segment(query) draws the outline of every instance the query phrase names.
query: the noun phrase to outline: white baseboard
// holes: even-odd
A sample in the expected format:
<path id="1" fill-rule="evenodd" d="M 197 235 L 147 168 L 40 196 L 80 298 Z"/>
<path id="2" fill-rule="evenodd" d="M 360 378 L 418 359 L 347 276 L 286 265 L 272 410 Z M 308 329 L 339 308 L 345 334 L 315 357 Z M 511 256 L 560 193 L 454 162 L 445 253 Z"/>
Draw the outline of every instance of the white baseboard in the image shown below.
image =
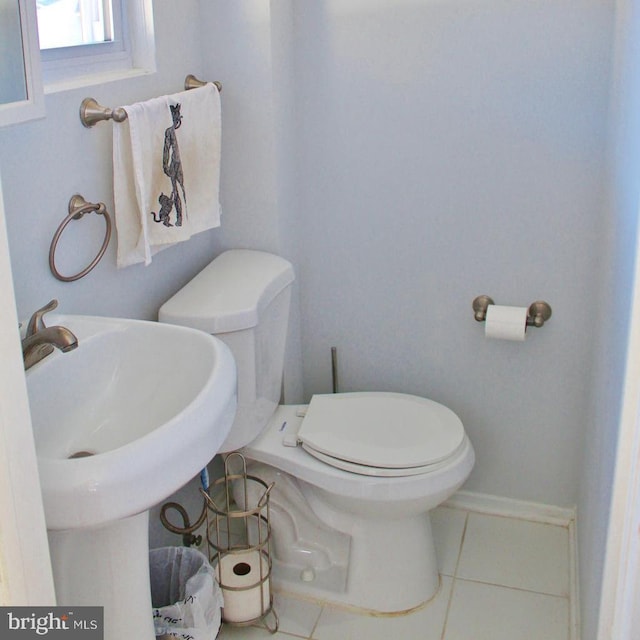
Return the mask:
<path id="1" fill-rule="evenodd" d="M 568 527 L 576 518 L 576 508 L 566 508 L 491 495 L 467 491 L 459 491 L 442 505 L 486 514 L 525 519 L 548 524 Z"/>

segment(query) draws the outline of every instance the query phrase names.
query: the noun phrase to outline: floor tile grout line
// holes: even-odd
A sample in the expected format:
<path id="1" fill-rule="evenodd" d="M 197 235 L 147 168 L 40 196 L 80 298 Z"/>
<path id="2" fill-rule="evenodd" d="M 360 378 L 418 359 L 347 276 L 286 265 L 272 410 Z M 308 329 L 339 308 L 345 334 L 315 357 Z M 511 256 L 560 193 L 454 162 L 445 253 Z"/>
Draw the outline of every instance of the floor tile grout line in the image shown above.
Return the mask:
<path id="1" fill-rule="evenodd" d="M 282 634 L 289 637 L 296 638 L 300 640 L 312 640 L 312 635 L 301 635 L 295 632 L 287 631 L 280 629 L 278 624 L 277 634 Z M 257 629 L 271 633 L 269 629 L 262 619 L 261 621 L 244 628 L 251 629 Z M 232 627 L 235 625 L 229 625 Z M 314 626 L 314 632 L 315 630 L 315 624 Z M 317 626 L 317 619 L 316 624 Z"/>
<path id="2" fill-rule="evenodd" d="M 570 522 L 541 520 L 533 516 L 519 515 L 511 515 L 507 513 L 497 513 L 486 510 L 475 510 L 471 508 L 467 511 L 469 515 L 513 521 L 524 523 L 528 523 L 535 526 L 564 529 L 564 530 L 568 531 L 574 521 Z"/>
<path id="3" fill-rule="evenodd" d="M 455 588 L 456 584 L 456 576 L 462 553 L 462 550 L 466 536 L 469 513 L 470 512 L 466 511 L 462 534 L 459 548 L 453 573 L 451 589 L 448 600 L 441 636 L 441 640 L 445 640 L 445 636 Z"/>
<path id="4" fill-rule="evenodd" d="M 440 640 L 445 640 L 446 631 L 452 604 L 452 602 L 456 585 L 456 579 L 453 577 L 452 582 L 451 589 L 447 603 L 447 607 L 444 619 Z"/>
<path id="5" fill-rule="evenodd" d="M 308 636 L 309 640 L 313 640 L 313 637 L 318 627 L 319 623 L 320 620 L 325 610 L 325 605 L 321 606 L 320 611 L 316 619 L 311 631 L 310 635 Z"/>
<path id="6" fill-rule="evenodd" d="M 507 585 L 489 581 L 458 576 L 456 576 L 455 580 L 489 586 L 493 586 L 506 589 L 510 589 L 516 591 L 549 597 L 564 599 L 570 601 L 571 599 L 569 594 L 562 594 L 552 593 L 519 587 Z"/>
<path id="7" fill-rule="evenodd" d="M 569 592 L 570 596 L 569 603 L 570 610 L 569 621 L 569 640 L 578 640 L 580 637 L 580 603 L 578 595 L 579 574 L 577 537 L 577 521 L 574 519 L 569 525 L 568 529 L 569 551 Z"/>
<path id="8" fill-rule="evenodd" d="M 459 568 L 460 563 L 464 544 L 467 532 L 468 523 L 470 512 L 466 510 L 464 525 L 459 548 L 454 569 L 454 573 L 453 578 L 457 577 L 457 573 Z"/>

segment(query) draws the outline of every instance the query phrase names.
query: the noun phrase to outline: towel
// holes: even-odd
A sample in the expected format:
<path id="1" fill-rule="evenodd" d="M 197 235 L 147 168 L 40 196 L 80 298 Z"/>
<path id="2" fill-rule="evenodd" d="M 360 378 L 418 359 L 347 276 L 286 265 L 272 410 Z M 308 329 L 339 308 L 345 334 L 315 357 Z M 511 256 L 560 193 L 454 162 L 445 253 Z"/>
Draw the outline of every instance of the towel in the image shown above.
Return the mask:
<path id="1" fill-rule="evenodd" d="M 117 266 L 123 267 L 142 262 L 147 266 L 156 252 L 188 239 L 195 234 L 220 225 L 219 187 L 221 136 L 221 113 L 219 92 L 212 83 L 203 87 L 123 107 L 129 117 L 122 123 L 114 123 L 113 152 L 115 217 L 118 241 Z"/>

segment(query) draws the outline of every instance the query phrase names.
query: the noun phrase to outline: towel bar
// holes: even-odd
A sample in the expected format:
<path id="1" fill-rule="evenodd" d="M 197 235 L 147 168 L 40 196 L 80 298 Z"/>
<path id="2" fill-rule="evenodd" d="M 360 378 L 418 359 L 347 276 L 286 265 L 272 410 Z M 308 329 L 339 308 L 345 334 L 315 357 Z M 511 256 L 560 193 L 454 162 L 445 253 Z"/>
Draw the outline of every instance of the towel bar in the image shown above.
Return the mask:
<path id="1" fill-rule="evenodd" d="M 88 97 L 83 100 L 80 107 L 80 120 L 85 127 L 90 128 L 99 122 L 112 119 L 116 122 L 122 122 L 127 119 L 127 113 L 122 107 L 112 108 L 105 107 L 99 104 L 94 98 Z M 194 75 L 190 74 L 185 77 L 184 89 L 188 90 L 200 87 L 208 83 L 197 79 Z M 220 93 L 222 90 L 222 84 L 217 81 L 212 82 L 217 88 Z"/>

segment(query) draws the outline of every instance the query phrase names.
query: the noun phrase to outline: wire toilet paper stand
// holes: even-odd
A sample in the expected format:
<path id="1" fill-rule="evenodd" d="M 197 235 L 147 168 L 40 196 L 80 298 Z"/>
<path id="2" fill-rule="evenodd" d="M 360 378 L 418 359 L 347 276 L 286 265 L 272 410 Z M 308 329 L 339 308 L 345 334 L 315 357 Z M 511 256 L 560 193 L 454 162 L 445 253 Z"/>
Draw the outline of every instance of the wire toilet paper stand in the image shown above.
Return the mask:
<path id="1" fill-rule="evenodd" d="M 247 474 L 246 461 L 242 454 L 235 452 L 226 456 L 224 466 L 224 476 L 212 483 L 209 491 L 201 489 L 206 505 L 206 530 L 209 556 L 223 594 L 224 602 L 222 618 L 225 623 L 238 626 L 248 626 L 262 620 L 267 629 L 274 635 L 278 630 L 279 620 L 274 608 L 270 577 L 272 568 L 269 495 L 275 483 L 268 485 L 261 479 Z"/>

